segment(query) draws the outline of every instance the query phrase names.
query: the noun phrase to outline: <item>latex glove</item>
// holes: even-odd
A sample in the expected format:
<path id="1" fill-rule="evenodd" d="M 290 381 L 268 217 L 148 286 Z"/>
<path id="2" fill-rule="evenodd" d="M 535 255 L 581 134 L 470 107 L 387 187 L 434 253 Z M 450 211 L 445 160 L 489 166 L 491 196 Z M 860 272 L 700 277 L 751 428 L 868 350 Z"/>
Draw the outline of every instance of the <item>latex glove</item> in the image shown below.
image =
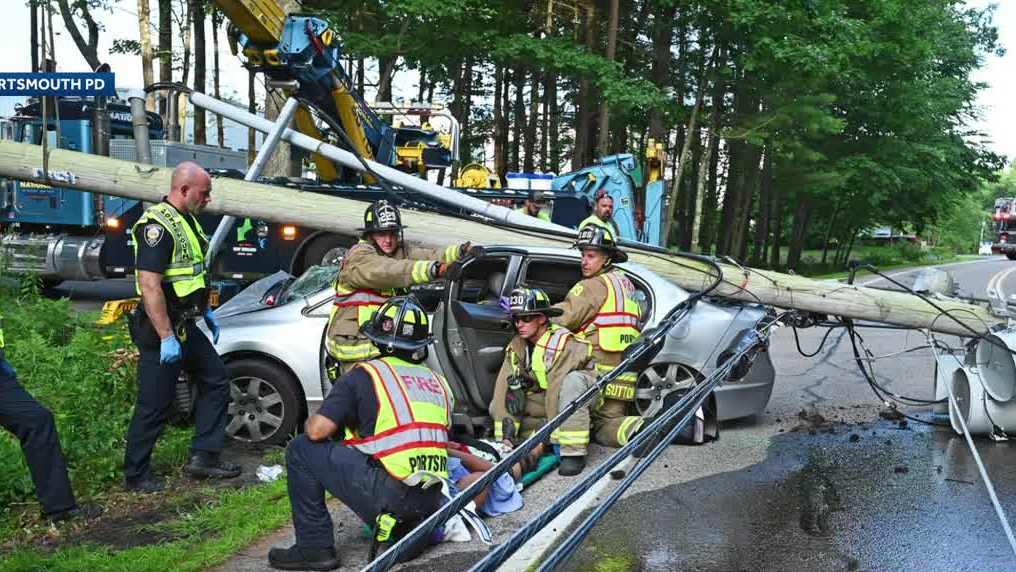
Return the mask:
<path id="1" fill-rule="evenodd" d="M 161 339 L 160 350 L 160 363 L 166 364 L 178 362 L 182 357 L 182 349 L 175 335 L 172 335 Z"/>
<path id="2" fill-rule="evenodd" d="M 204 319 L 207 326 L 213 337 L 213 345 L 218 343 L 220 335 L 220 329 L 219 324 L 212 310 L 210 308 L 204 312 Z"/>

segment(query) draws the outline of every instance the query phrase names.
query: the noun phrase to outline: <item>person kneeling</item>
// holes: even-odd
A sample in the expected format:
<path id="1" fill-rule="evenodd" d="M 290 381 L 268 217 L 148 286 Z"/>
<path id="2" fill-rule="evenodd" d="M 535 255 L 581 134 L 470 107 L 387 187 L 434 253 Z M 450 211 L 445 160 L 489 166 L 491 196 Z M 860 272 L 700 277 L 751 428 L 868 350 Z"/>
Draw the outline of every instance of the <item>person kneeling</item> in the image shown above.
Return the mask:
<path id="1" fill-rule="evenodd" d="M 427 315 L 413 296 L 390 298 L 362 328 L 362 332 L 380 351 L 381 357 L 357 364 L 337 380 L 316 414 L 308 418 L 304 434 L 292 440 L 287 450 L 288 488 L 297 543 L 288 548 L 273 548 L 268 556 L 271 567 L 287 570 L 331 570 L 340 566 L 334 543 L 333 524 L 325 503 L 326 490 L 350 508 L 367 525 L 394 523 L 388 543 L 394 543 L 443 505 L 439 478 L 448 479 L 447 447 L 454 396 L 442 377 L 422 364 L 427 355 L 427 346 L 432 342 Z M 399 560 L 416 557 L 430 543 L 427 537 L 409 546 Z"/>
<path id="2" fill-rule="evenodd" d="M 562 310 L 551 307 L 549 297 L 540 289 L 516 288 L 510 293 L 509 310 L 518 334 L 509 342 L 503 363 L 497 378 L 490 410 L 494 423 L 496 439 L 517 442 L 524 435 L 536 430 L 560 411 L 562 387 L 585 387 L 596 381 L 588 345 L 574 337 L 568 329 L 550 323 L 549 318 L 559 316 Z M 577 475 L 583 470 L 589 438 L 589 416 L 587 403 L 583 417 L 575 415 L 551 434 L 551 443 L 560 446 L 562 460 L 558 472 L 565 476 Z"/>

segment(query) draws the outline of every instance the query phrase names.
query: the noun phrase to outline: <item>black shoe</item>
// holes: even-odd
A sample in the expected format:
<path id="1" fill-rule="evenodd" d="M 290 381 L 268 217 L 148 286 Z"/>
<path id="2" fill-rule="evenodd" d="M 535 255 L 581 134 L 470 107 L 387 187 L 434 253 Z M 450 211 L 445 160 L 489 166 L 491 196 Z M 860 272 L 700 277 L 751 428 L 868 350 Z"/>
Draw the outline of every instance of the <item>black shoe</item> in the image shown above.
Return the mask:
<path id="1" fill-rule="evenodd" d="M 185 471 L 191 478 L 200 479 L 210 478 L 213 479 L 221 479 L 234 478 L 240 475 L 242 471 L 239 465 L 219 460 L 218 455 L 213 455 L 199 452 L 192 455 L 190 461 L 185 467 Z"/>
<path id="2" fill-rule="evenodd" d="M 583 470 L 585 466 L 585 456 L 562 456 L 558 470 L 558 474 L 562 476 L 574 476 L 580 474 Z"/>
<path id="3" fill-rule="evenodd" d="M 163 491 L 165 488 L 165 483 L 161 480 L 154 477 L 149 477 L 145 478 L 132 480 L 126 480 L 124 487 L 127 492 L 137 492 L 143 494 L 149 494 Z"/>
<path id="4" fill-rule="evenodd" d="M 304 570 L 325 571 L 337 569 L 340 563 L 334 548 L 302 548 L 294 544 L 288 548 L 273 548 L 269 551 L 268 558 L 270 566 L 276 569 L 287 570 Z"/>
<path id="5" fill-rule="evenodd" d="M 103 513 L 104 509 L 101 505 L 93 503 L 84 503 L 67 510 L 47 515 L 50 521 L 54 523 L 64 522 L 72 520 L 81 520 L 88 521 L 97 517 Z"/>

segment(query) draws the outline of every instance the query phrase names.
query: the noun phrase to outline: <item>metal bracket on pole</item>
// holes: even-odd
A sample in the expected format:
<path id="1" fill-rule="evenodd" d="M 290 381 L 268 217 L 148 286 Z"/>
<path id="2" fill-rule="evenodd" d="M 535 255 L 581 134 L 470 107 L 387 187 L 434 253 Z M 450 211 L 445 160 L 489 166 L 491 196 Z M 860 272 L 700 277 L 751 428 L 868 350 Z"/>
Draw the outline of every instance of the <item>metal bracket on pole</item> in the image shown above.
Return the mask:
<path id="1" fill-rule="evenodd" d="M 272 127 L 267 133 L 266 138 L 258 152 L 253 163 L 248 169 L 244 177 L 244 181 L 252 181 L 259 177 L 282 139 L 283 134 L 291 122 L 299 106 L 298 101 L 294 98 L 289 98 L 285 103 Z M 225 239 L 226 235 L 233 227 L 236 217 L 229 215 L 222 218 L 210 240 L 205 262 L 205 267 L 210 269 L 215 256 Z"/>

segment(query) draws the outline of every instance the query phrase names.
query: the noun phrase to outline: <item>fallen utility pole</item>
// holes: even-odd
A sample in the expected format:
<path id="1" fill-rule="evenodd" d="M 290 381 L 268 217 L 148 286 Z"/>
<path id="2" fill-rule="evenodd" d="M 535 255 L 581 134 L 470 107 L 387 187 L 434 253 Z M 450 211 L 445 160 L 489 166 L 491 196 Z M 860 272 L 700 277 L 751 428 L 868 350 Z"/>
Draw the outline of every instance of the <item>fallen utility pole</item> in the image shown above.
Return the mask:
<path id="1" fill-rule="evenodd" d="M 911 294 L 823 281 L 720 263 L 724 281 L 712 295 L 776 306 L 964 336 L 971 336 L 971 332 Z M 171 170 L 65 150 L 49 149 L 48 176 L 44 173 L 43 147 L 0 140 L 0 176 L 157 203 L 168 192 Z M 357 237 L 365 203 L 322 194 L 219 177 L 213 184 L 212 200 L 206 210 L 211 213 L 256 218 L 279 223 L 290 223 Z M 489 245 L 515 245 L 570 246 L 572 238 L 496 226 L 476 218 L 465 219 L 441 214 L 407 211 L 402 215 L 410 229 L 406 236 L 410 242 L 437 247 L 465 241 Z M 699 291 L 712 282 L 713 268 L 706 263 L 678 255 L 663 254 L 646 249 L 630 248 L 631 261 L 648 268 L 685 289 Z M 940 307 L 972 330 L 982 334 L 1001 321 L 982 307 L 957 301 L 936 300 Z"/>

